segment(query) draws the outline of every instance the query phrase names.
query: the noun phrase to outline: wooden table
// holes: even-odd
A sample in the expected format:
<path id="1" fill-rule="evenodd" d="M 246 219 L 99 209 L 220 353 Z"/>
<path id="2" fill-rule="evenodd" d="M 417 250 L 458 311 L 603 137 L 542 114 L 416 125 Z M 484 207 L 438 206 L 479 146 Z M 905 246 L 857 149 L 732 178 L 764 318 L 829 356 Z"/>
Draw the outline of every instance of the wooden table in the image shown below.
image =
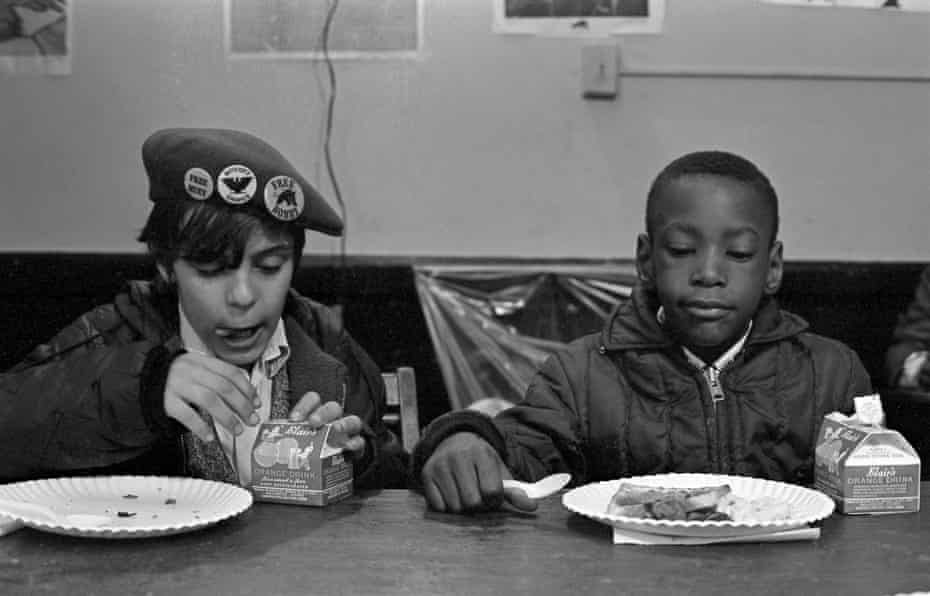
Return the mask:
<path id="1" fill-rule="evenodd" d="M 358 496 L 322 509 L 259 503 L 240 517 L 198 532 L 167 537 L 129 540 L 86 539 L 48 534 L 28 529 L 0 538 L 0 594 L 200 595 L 373 594 L 701 594 L 881 595 L 930 589 L 930 483 L 922 483 L 922 513 L 869 517 L 834 516 L 825 521 L 820 540 L 808 542 L 641 547 L 612 545 L 610 528 L 564 510 L 558 497 L 545 500 L 536 515 L 502 512 L 463 517 L 426 511 L 422 496 L 404 491 L 387 491 Z"/>

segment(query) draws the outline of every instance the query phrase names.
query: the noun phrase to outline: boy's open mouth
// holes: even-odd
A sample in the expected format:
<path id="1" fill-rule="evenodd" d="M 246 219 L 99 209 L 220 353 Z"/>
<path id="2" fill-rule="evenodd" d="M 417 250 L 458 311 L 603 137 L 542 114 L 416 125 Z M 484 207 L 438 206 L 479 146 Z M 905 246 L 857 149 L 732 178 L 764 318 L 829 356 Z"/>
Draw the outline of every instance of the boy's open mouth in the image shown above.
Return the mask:
<path id="1" fill-rule="evenodd" d="M 231 328 L 221 327 L 216 329 L 216 334 L 228 343 L 236 344 L 239 343 L 246 343 L 252 340 L 262 328 L 261 324 L 253 327 Z"/>

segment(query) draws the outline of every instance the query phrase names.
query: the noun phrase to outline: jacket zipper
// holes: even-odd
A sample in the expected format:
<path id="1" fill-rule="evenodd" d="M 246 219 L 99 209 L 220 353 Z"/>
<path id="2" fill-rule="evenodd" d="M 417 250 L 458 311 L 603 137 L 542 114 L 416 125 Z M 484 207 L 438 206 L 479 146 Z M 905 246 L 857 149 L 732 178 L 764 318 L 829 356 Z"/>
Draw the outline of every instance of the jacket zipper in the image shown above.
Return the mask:
<path id="1" fill-rule="evenodd" d="M 723 408 L 718 409 L 718 403 L 723 402 L 726 398 L 720 379 L 720 370 L 711 364 L 703 368 L 702 372 L 709 389 L 712 401 L 714 421 L 714 426 L 716 449 L 715 473 L 723 473 L 727 471 L 728 465 L 725 465 L 725 452 L 727 448 L 724 439 L 726 437 L 725 418 L 723 414 Z"/>
<path id="2" fill-rule="evenodd" d="M 715 414 L 717 410 L 717 404 L 726 398 L 720 383 L 720 372 L 715 366 L 709 365 L 703 369 L 705 379 L 706 379 L 710 391 Z"/>

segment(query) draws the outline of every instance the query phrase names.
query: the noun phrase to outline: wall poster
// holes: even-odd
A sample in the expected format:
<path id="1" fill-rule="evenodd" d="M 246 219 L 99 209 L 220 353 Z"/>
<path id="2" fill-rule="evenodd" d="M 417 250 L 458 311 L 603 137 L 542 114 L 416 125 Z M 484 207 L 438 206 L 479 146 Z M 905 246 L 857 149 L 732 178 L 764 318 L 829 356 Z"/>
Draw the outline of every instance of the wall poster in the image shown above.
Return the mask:
<path id="1" fill-rule="evenodd" d="M 290 58 L 318 59 L 324 57 L 324 41 L 330 58 L 397 58 L 416 57 L 421 48 L 422 32 L 421 0 L 278 0 L 272 3 L 265 0 L 226 0 L 225 9 L 227 54 L 233 58 L 267 59 Z M 332 19 L 324 40 L 324 31 L 327 18 Z"/>
<path id="2" fill-rule="evenodd" d="M 554 37 L 602 37 L 625 34 L 656 34 L 661 32 L 665 10 L 665 0 L 494 0 L 494 31 L 500 33 L 525 34 Z"/>
<path id="3" fill-rule="evenodd" d="M 66 75 L 71 73 L 71 36 L 70 0 L 0 0 L 0 75 L 37 74 Z"/>

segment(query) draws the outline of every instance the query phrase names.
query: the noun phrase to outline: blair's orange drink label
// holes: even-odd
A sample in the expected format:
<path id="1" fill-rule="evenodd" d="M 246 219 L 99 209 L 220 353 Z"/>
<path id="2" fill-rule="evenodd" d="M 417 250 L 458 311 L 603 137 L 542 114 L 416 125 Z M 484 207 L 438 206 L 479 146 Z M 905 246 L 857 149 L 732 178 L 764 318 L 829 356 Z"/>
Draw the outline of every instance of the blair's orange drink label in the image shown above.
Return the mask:
<path id="1" fill-rule="evenodd" d="M 331 434 L 335 433 L 329 423 L 315 430 L 304 422 L 293 422 L 285 420 L 271 420 L 261 425 L 252 449 L 252 489 L 255 500 L 260 501 L 317 506 L 323 506 L 351 495 L 353 488 L 353 465 L 341 448 L 330 445 Z"/>

